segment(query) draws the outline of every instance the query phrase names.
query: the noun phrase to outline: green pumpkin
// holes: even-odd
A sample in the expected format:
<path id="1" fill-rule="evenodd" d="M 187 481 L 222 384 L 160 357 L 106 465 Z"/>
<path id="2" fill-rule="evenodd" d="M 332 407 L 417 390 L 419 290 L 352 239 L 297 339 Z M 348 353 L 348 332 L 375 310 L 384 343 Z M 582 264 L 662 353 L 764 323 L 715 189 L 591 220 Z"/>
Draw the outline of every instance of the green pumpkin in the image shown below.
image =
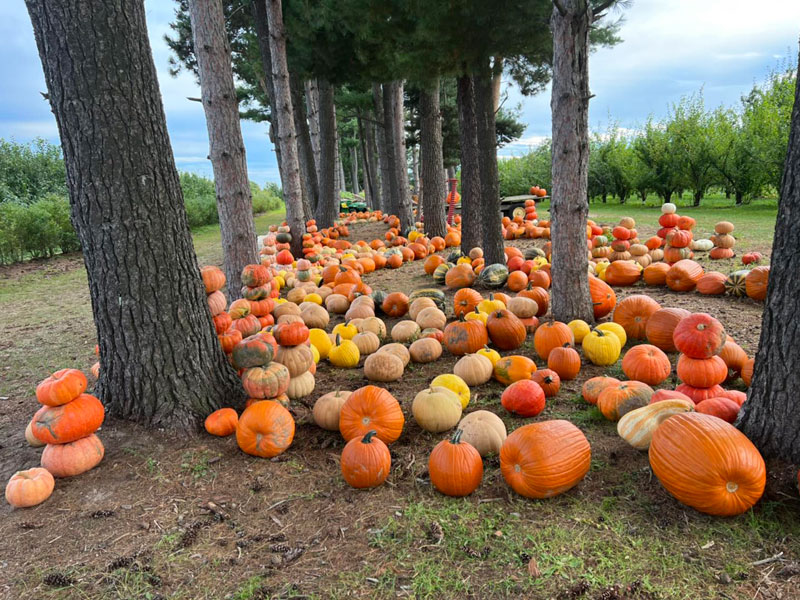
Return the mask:
<path id="1" fill-rule="evenodd" d="M 281 243 L 291 243 L 292 239 L 292 237 L 291 233 L 286 232 L 288 233 L 281 232 L 276 235 L 276 242 Z"/>
<path id="2" fill-rule="evenodd" d="M 446 275 L 449 270 L 454 267 L 453 263 L 446 262 L 439 265 L 435 270 L 433 274 L 433 278 L 434 282 L 440 285 L 444 285 Z"/>
<path id="3" fill-rule="evenodd" d="M 376 307 L 378 307 L 382 305 L 388 293 L 382 290 L 373 290 L 370 295 L 375 303 Z"/>
<path id="4" fill-rule="evenodd" d="M 413 291 L 409 297 L 409 303 L 410 303 L 419 298 L 425 297 L 430 298 L 435 302 L 438 308 L 444 312 L 446 304 L 446 299 L 445 295 L 441 290 L 433 288 L 422 288 Z"/>
<path id="5" fill-rule="evenodd" d="M 485 267 L 478 276 L 477 280 L 477 284 L 482 287 L 489 289 L 496 289 L 501 287 L 505 284 L 509 274 L 507 267 L 501 264 L 493 264 Z"/>
<path id="6" fill-rule="evenodd" d="M 524 258 L 527 260 L 531 260 L 537 257 L 546 257 L 546 256 L 543 250 L 537 247 L 532 247 L 524 250 Z"/>
<path id="7" fill-rule="evenodd" d="M 464 255 L 459 248 L 451 252 L 447 258 L 447 262 L 454 263 L 455 265 L 460 257 L 464 256 Z"/>
<path id="8" fill-rule="evenodd" d="M 729 275 L 724 285 L 727 294 L 737 297 L 742 297 L 746 296 L 746 292 L 745 281 L 747 276 L 750 271 L 746 269 L 733 272 Z"/>

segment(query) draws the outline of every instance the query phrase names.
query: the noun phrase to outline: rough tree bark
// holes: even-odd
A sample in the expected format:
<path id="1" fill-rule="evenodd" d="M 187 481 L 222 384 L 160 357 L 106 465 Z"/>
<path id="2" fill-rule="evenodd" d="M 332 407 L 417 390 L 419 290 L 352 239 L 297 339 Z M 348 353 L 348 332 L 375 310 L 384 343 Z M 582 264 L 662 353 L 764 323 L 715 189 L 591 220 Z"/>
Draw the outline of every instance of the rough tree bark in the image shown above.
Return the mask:
<path id="1" fill-rule="evenodd" d="M 238 405 L 244 398 L 242 386 L 224 355 L 215 336 L 189 229 L 178 175 L 174 162 L 147 32 L 143 0 L 26 0 L 45 76 L 50 104 L 57 121 L 66 166 L 72 221 L 82 247 L 101 358 L 100 380 L 94 390 L 112 414 L 154 426 L 183 427 L 198 425 L 207 414 L 221 406 Z"/>
<path id="2" fill-rule="evenodd" d="M 398 215 L 400 199 L 399 194 L 398 169 L 396 163 L 396 159 L 395 155 L 397 147 L 394 138 L 395 133 L 394 120 L 394 82 L 389 82 L 382 85 L 383 123 L 384 151 L 388 160 L 389 189 L 389 198 L 387 202 L 387 210 L 390 214 Z"/>
<path id="3" fill-rule="evenodd" d="M 800 212 L 800 79 L 796 85 L 788 150 L 781 182 L 779 205 L 770 268 L 767 296 L 763 314 L 760 340 L 748 400 L 744 403 L 737 425 L 756 444 L 764 455 L 778 457 L 795 464 L 800 463 L 800 415 L 798 397 L 800 386 L 800 347 L 796 341 L 800 333 L 800 322 L 797 318 L 800 294 L 800 281 L 797 276 L 800 271 L 800 229 L 796 226 Z"/>
<path id="4" fill-rule="evenodd" d="M 589 85 L 588 76 L 589 29 L 592 21 L 591 5 L 585 0 L 560 0 L 554 7 L 551 18 L 551 30 L 553 34 L 553 77 L 551 103 L 552 121 L 552 148 L 551 225 L 552 255 L 552 315 L 556 320 L 568 322 L 574 319 L 581 319 L 589 323 L 594 321 L 587 274 L 586 230 L 589 141 L 588 128 Z"/>
<path id="5" fill-rule="evenodd" d="M 359 143 L 361 152 L 365 194 L 365 198 L 368 206 L 372 211 L 379 206 L 379 200 L 376 196 L 377 187 L 376 176 L 376 158 L 374 153 L 372 136 L 373 128 L 372 123 L 368 121 L 365 123 L 359 111 L 357 119 L 359 138 Z"/>
<path id="6" fill-rule="evenodd" d="M 305 82 L 305 91 L 307 114 L 309 129 L 310 139 L 318 181 L 320 176 L 320 152 L 319 129 L 319 115 L 318 111 L 319 101 L 317 79 L 312 79 Z"/>
<path id="7" fill-rule="evenodd" d="M 398 212 L 396 213 L 401 223 L 401 232 L 406 236 L 414 224 L 408 173 L 408 167 L 405 136 L 404 87 L 403 81 L 395 81 L 392 86 L 393 122 L 394 129 L 393 134 L 396 177 L 398 187 L 397 192 L 398 196 L 397 203 Z"/>
<path id="8" fill-rule="evenodd" d="M 420 162 L 419 153 L 419 146 L 415 144 L 411 148 L 412 175 L 413 183 L 412 193 L 418 197 L 418 200 L 421 200 L 422 189 L 420 183 L 420 169 L 419 160 Z"/>
<path id="9" fill-rule="evenodd" d="M 361 190 L 360 188 L 358 176 L 358 159 L 357 154 L 358 152 L 356 146 L 351 146 L 349 150 L 350 152 L 350 160 L 351 174 L 352 190 L 354 194 L 359 194 Z"/>
<path id="10" fill-rule="evenodd" d="M 439 80 L 436 79 L 423 86 L 420 95 L 420 127 L 421 167 L 424 189 L 422 198 L 424 219 L 424 229 L 428 237 L 439 236 L 443 237 L 447 234 L 446 225 L 446 212 L 445 201 L 447 194 L 446 183 L 444 179 L 441 112 L 440 107 Z"/>
<path id="11" fill-rule="evenodd" d="M 256 236 L 252 207 L 252 199 L 247 170 L 246 155 L 242 134 L 232 68 L 230 48 L 226 32 L 222 5 L 215 0 L 190 0 L 189 7 L 195 52 L 201 89 L 201 95 L 209 137 L 209 156 L 213 169 L 223 253 L 223 267 L 226 277 L 229 298 L 238 298 L 241 288 L 241 272 L 246 265 L 259 262 L 256 246 Z"/>
<path id="12" fill-rule="evenodd" d="M 275 94 L 273 108 L 279 127 L 278 143 L 281 149 L 283 168 L 283 195 L 286 208 L 286 219 L 292 234 L 291 250 L 294 256 L 298 257 L 302 256 L 302 236 L 305 231 L 305 226 L 300 177 L 300 172 L 286 51 L 286 37 L 282 12 L 282 0 L 267 0 L 267 11 L 272 69 L 272 76 Z"/>
<path id="13" fill-rule="evenodd" d="M 389 156 L 390 148 L 386 145 L 385 116 L 383 106 L 383 95 L 381 83 L 373 83 L 372 86 L 374 113 L 375 113 L 375 135 L 376 149 L 378 157 L 380 186 L 380 202 L 378 206 L 384 213 L 390 213 L 393 176 Z"/>
<path id="14" fill-rule="evenodd" d="M 339 197 L 336 188 L 335 174 L 336 146 L 336 122 L 333 85 L 324 80 L 318 80 L 318 109 L 320 152 L 320 200 L 317 208 L 316 217 L 318 228 L 331 227 L 337 218 L 339 210 Z"/>
<path id="15" fill-rule="evenodd" d="M 302 185 L 304 194 L 304 209 L 306 220 L 312 218 L 318 202 L 319 193 L 317 171 L 311 143 L 309 126 L 305 109 L 303 85 L 299 78 L 290 72 L 290 83 L 295 124 L 297 136 L 297 143 Z"/>
<path id="16" fill-rule="evenodd" d="M 335 134 L 336 140 L 336 144 L 335 148 L 336 152 L 336 161 L 335 161 L 337 185 L 337 191 L 340 192 L 346 191 L 346 181 L 341 153 L 340 138 L 337 127 Z M 335 113 L 335 103 L 334 105 L 334 115 Z"/>
<path id="17" fill-rule="evenodd" d="M 457 101 L 459 117 L 459 135 L 461 155 L 461 249 L 464 254 L 468 254 L 471 249 L 482 246 L 483 228 L 483 218 L 480 199 L 481 195 L 481 187 L 480 170 L 478 159 L 477 120 L 475 104 L 474 83 L 472 75 L 461 75 L 457 82 Z"/>
<path id="18" fill-rule="evenodd" d="M 474 74 L 475 100 L 477 123 L 478 157 L 480 172 L 480 194 L 482 202 L 483 236 L 482 242 L 485 264 L 505 264 L 505 258 L 499 198 L 499 182 L 494 102 L 492 92 L 492 72 L 487 63 Z"/>

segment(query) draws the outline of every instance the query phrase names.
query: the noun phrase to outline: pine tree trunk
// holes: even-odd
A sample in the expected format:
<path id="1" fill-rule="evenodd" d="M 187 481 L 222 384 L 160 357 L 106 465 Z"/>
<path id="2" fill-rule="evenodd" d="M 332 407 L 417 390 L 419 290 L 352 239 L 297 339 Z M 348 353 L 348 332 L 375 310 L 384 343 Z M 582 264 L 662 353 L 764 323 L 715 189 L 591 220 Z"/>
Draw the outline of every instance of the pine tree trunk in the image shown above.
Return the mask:
<path id="1" fill-rule="evenodd" d="M 413 145 L 411 149 L 412 167 L 412 172 L 413 184 L 412 193 L 417 196 L 418 200 L 421 200 L 421 196 L 422 190 L 420 182 L 419 147 L 418 145 Z"/>
<path id="2" fill-rule="evenodd" d="M 422 198 L 424 219 L 424 229 L 428 237 L 439 236 L 443 238 L 446 234 L 446 212 L 445 201 L 447 194 L 446 183 L 444 179 L 442 137 L 442 127 L 439 88 L 439 80 L 435 79 L 423 87 L 420 93 L 420 118 L 421 166 L 424 189 Z"/>
<path id="3" fill-rule="evenodd" d="M 319 105 L 318 86 L 316 79 L 312 79 L 305 82 L 305 90 L 307 113 L 309 128 L 310 139 L 318 181 L 321 176 L 320 169 L 320 150 L 319 127 L 319 116 L 318 109 Z"/>
<path id="4" fill-rule="evenodd" d="M 395 147 L 394 153 L 398 187 L 398 210 L 397 214 L 401 223 L 401 232 L 406 236 L 414 224 L 408 173 L 408 166 L 405 136 L 404 89 L 403 81 L 395 81 L 392 87 L 393 93 L 393 121 L 394 129 L 393 136 Z"/>
<path id="5" fill-rule="evenodd" d="M 305 226 L 300 177 L 298 153 L 286 51 L 286 37 L 282 12 L 282 0 L 267 0 L 267 11 L 272 69 L 272 76 L 275 93 L 275 101 L 273 107 L 279 127 L 278 141 L 281 151 L 283 166 L 283 195 L 286 208 L 286 219 L 292 235 L 291 249 L 294 256 L 298 257 L 302 256 L 302 236 L 305 232 Z"/>
<path id="6" fill-rule="evenodd" d="M 347 191 L 345 174 L 343 164 L 341 152 L 342 152 L 341 141 L 337 127 L 336 132 L 336 160 L 335 164 L 336 168 L 337 186 L 337 190 L 340 192 Z M 334 105 L 334 112 L 335 110 L 335 103 Z"/>
<path id="7" fill-rule="evenodd" d="M 589 84 L 588 77 L 588 37 L 592 17 L 590 3 L 583 0 L 561 0 L 560 4 L 566 12 L 562 14 L 558 6 L 554 7 L 551 18 L 551 30 L 553 34 L 553 77 L 551 102 L 552 124 L 552 173 L 551 206 L 552 274 L 551 308 L 553 317 L 559 321 L 568 322 L 574 319 L 581 319 L 589 323 L 594 321 L 587 274 L 588 260 L 586 245 L 586 235 L 589 140 L 588 129 Z"/>
<path id="8" fill-rule="evenodd" d="M 358 165 L 358 152 L 356 146 L 350 146 L 350 157 L 351 177 L 353 192 L 355 194 L 359 194 L 361 190 L 359 183 L 358 172 L 359 172 Z"/>
<path id="9" fill-rule="evenodd" d="M 474 75 L 475 101 L 477 122 L 478 156 L 480 172 L 480 192 L 482 203 L 483 235 L 483 246 L 485 265 L 505 264 L 505 258 L 500 208 L 495 115 L 492 91 L 492 73 L 487 64 Z"/>
<path id="10" fill-rule="evenodd" d="M 253 217 L 251 192 L 248 177 L 245 148 L 242 136 L 237 100 L 233 77 L 230 49 L 225 27 L 222 5 L 212 0 L 190 0 L 189 7 L 195 52 L 201 89 L 201 98 L 205 113 L 209 139 L 209 155 L 213 170 L 223 253 L 223 267 L 227 280 L 229 298 L 239 298 L 241 287 L 241 272 L 246 265 L 259 262 L 256 246 L 256 235 Z"/>
<path id="11" fill-rule="evenodd" d="M 157 82 L 142 0 L 26 0 L 37 42 L 51 107 L 57 121 L 66 166 L 72 221 L 82 247 L 101 358 L 100 380 L 94 390 L 112 414 L 154 426 L 182 428 L 197 425 L 212 411 L 222 406 L 237 405 L 244 399 L 242 386 L 221 350 L 214 331 L 194 251 Z"/>
<path id="12" fill-rule="evenodd" d="M 298 154 L 304 194 L 304 211 L 306 215 L 306 220 L 312 218 L 318 202 L 319 193 L 317 171 L 311 144 L 310 133 L 305 107 L 303 85 L 297 76 L 290 73 L 290 82 L 297 139 Z"/>
<path id="13" fill-rule="evenodd" d="M 316 217 L 318 228 L 331 227 L 337 219 L 339 210 L 339 196 L 336 187 L 336 163 L 336 122 L 333 85 L 324 80 L 318 80 L 318 108 L 320 151 L 320 200 L 317 208 Z"/>
<path id="14" fill-rule="evenodd" d="M 390 212 L 392 183 L 393 178 L 389 158 L 389 150 L 386 144 L 386 135 L 384 130 L 385 122 L 385 118 L 383 106 L 383 99 L 382 86 L 377 83 L 372 83 L 373 105 L 375 116 L 375 143 L 379 169 L 380 191 L 380 204 L 377 206 L 385 213 Z"/>
<path id="15" fill-rule="evenodd" d="M 477 247 L 482 247 L 483 225 L 483 218 L 480 199 L 481 195 L 481 183 L 478 157 L 477 120 L 475 104 L 474 82 L 471 75 L 463 75 L 458 78 L 457 87 L 457 100 L 459 116 L 459 135 L 461 155 L 461 249 L 464 254 L 468 254 L 471 249 Z"/>
<path id="16" fill-rule="evenodd" d="M 375 158 L 371 150 L 371 138 L 372 124 L 368 122 L 365 124 L 359 111 L 357 119 L 359 141 L 359 145 L 361 152 L 362 168 L 366 202 L 369 209 L 373 210 L 380 204 L 376 199 L 376 183 L 375 178 L 376 174 L 373 162 Z"/>
<path id="17" fill-rule="evenodd" d="M 389 197 L 387 203 L 387 210 L 390 214 L 398 216 L 400 199 L 399 194 L 399 187 L 397 161 L 395 154 L 397 148 L 394 138 L 395 133 L 394 120 L 394 82 L 389 82 L 382 85 L 383 125 L 384 149 L 387 158 L 389 189 Z"/>
<path id="18" fill-rule="evenodd" d="M 800 305 L 800 279 L 796 276 L 800 271 L 800 230 L 797 226 L 797 217 L 800 212 L 800 79 L 796 84 L 789 143 L 780 190 L 780 197 L 771 260 L 767 296 L 763 314 L 760 340 L 748 399 L 743 405 L 737 425 L 757 446 L 765 456 L 775 456 L 796 464 L 800 463 L 800 414 L 797 397 L 800 389 L 800 347 L 797 343 L 800 327 L 797 315 Z"/>
<path id="19" fill-rule="evenodd" d="M 500 102 L 503 67 L 503 57 L 495 57 L 493 64 L 492 89 L 492 95 L 494 112 L 497 113 L 500 107 Z"/>

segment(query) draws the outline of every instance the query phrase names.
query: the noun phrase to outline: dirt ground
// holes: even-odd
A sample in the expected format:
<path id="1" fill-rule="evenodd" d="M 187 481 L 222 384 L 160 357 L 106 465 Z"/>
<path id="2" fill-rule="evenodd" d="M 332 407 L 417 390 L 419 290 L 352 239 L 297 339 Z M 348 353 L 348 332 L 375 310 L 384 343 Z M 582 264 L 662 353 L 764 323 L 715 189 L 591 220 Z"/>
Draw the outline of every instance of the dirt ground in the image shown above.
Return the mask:
<path id="1" fill-rule="evenodd" d="M 427 473 L 427 454 L 443 436 L 423 432 L 409 415 L 412 398 L 438 374 L 451 371 L 456 359 L 446 354 L 428 366 L 410 364 L 401 380 L 385 386 L 400 401 L 407 419 L 402 437 L 392 445 L 392 472 L 386 484 L 370 492 L 349 489 L 339 474 L 340 435 L 316 428 L 309 413 L 316 397 L 334 389 L 355 389 L 368 383 L 361 369 L 339 370 L 320 364 L 314 394 L 291 405 L 298 427 L 290 450 L 270 461 L 241 454 L 233 438 L 219 439 L 193 432 L 152 431 L 108 417 L 99 434 L 107 450 L 101 466 L 76 478 L 58 480 L 54 495 L 42 505 L 22 511 L 0 506 L 0 598 L 454 598 L 800 598 L 800 505 L 792 466 L 770 463 L 766 496 L 752 512 L 733 519 L 713 519 L 678 504 L 651 475 L 646 454 L 633 450 L 617 436 L 615 427 L 578 397 L 584 380 L 603 373 L 620 374 L 618 366 L 605 369 L 585 363 L 577 380 L 563 382 L 561 391 L 536 419 L 511 418 L 500 405 L 501 386 L 494 381 L 474 389 L 468 410 L 489 409 L 501 416 L 510 430 L 529 422 L 565 417 L 580 426 L 592 445 L 592 468 L 583 483 L 561 497 L 536 502 L 517 497 L 503 481 L 496 456 L 486 459 L 482 486 L 469 499 L 448 499 L 433 491 Z M 762 306 L 748 299 L 716 298 L 639 286 L 617 289 L 618 296 L 645 292 L 663 305 L 714 314 L 751 356 L 758 345 Z M 36 381 L 21 381 L 4 371 L 11 394 L 0 402 L 0 481 L 18 469 L 38 465 L 40 451 L 27 447 L 22 432 L 37 404 L 29 391 Z M 365 278 L 374 289 L 409 291 L 434 285 L 417 261 L 396 270 L 383 270 Z M 352 226 L 351 239 L 378 237 L 386 230 L 383 224 Z M 81 269 L 80 262 L 67 258 L 47 265 L 55 269 Z M 72 364 L 87 371 L 94 357 L 82 350 Z M 717 260 L 710 268 L 703 258 L 704 267 L 729 272 L 738 266 Z M 531 337 L 516 353 L 533 355 Z M 525 240 L 515 244 L 521 247 L 543 243 Z M 660 387 L 675 387 L 674 376 Z M 90 337 L 92 323 L 82 323 Z"/>

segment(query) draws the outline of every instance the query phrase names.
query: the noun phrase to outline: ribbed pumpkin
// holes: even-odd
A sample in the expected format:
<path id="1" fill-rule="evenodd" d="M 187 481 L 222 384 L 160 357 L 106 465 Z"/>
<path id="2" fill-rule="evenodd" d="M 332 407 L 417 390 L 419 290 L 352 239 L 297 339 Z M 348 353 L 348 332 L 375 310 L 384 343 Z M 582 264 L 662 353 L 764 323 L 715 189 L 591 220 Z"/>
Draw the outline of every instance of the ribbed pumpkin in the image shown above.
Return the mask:
<path id="1" fill-rule="evenodd" d="M 494 366 L 494 376 L 496 380 L 505 385 L 509 385 L 517 381 L 530 379 L 532 373 L 537 370 L 536 364 L 530 359 L 524 356 L 518 355 L 511 355 L 499 359 Z"/>
<path id="2" fill-rule="evenodd" d="M 52 494 L 55 484 L 53 476 L 50 472 L 43 468 L 39 467 L 16 472 L 12 475 L 5 488 L 5 498 L 10 505 L 17 508 L 24 508 L 37 505 L 48 499 Z"/>
<path id="3" fill-rule="evenodd" d="M 701 265 L 692 260 L 686 259 L 677 262 L 671 267 L 666 276 L 666 283 L 668 287 L 674 291 L 684 292 L 693 290 L 702 276 L 704 271 Z"/>
<path id="4" fill-rule="evenodd" d="M 654 392 L 652 388 L 644 383 L 636 381 L 625 381 L 616 385 L 612 385 L 605 388 L 598 397 L 597 406 L 606 419 L 613 421 L 617 421 L 628 412 L 649 404 L 650 399 Z"/>
<path id="5" fill-rule="evenodd" d="M 555 348 L 574 344 L 574 337 L 572 331 L 567 324 L 557 321 L 551 321 L 542 324 L 536 331 L 534 335 L 534 348 L 541 359 L 547 360 L 550 352 Z"/>
<path id="6" fill-rule="evenodd" d="M 729 379 L 734 379 L 740 376 L 748 357 L 744 350 L 737 344 L 731 340 L 727 340 L 719 356 L 723 359 L 729 371 Z"/>
<path id="7" fill-rule="evenodd" d="M 560 390 L 561 380 L 558 373 L 550 369 L 542 369 L 534 372 L 531 376 L 531 380 L 539 384 L 545 394 L 545 397 L 552 397 L 557 395 Z"/>
<path id="8" fill-rule="evenodd" d="M 646 326 L 650 316 L 662 307 L 657 302 L 648 296 L 638 294 L 629 296 L 620 301 L 614 311 L 613 317 L 613 321 L 621 325 L 624 329 L 628 338 L 639 339 L 646 339 Z"/>
<path id="9" fill-rule="evenodd" d="M 616 305 L 617 300 L 615 292 L 608 284 L 597 277 L 589 277 L 589 287 L 593 308 L 594 315 L 595 319 L 599 319 L 610 313 Z"/>
<path id="10" fill-rule="evenodd" d="M 725 283 L 727 280 L 727 276 L 717 271 L 710 271 L 703 274 L 703 276 L 697 281 L 696 290 L 700 293 L 706 295 L 722 295 L 726 292 Z"/>
<path id="11" fill-rule="evenodd" d="M 262 367 L 254 367 L 246 370 L 242 375 L 242 382 L 245 390 L 249 397 L 262 399 L 273 398 L 285 392 L 288 388 L 290 376 L 287 368 L 283 365 L 278 363 L 273 362 Z"/>
<path id="12" fill-rule="evenodd" d="M 472 286 L 475 281 L 475 275 L 470 264 L 459 264 L 448 270 L 445 277 L 445 285 L 451 289 L 459 289 Z"/>
<path id="13" fill-rule="evenodd" d="M 453 369 L 453 373 L 463 379 L 467 385 L 472 386 L 480 385 L 490 380 L 493 373 L 493 365 L 490 359 L 483 355 L 478 353 L 464 355 L 456 363 Z"/>
<path id="14" fill-rule="evenodd" d="M 602 376 L 597 376 L 589 379 L 582 385 L 582 397 L 588 404 L 596 405 L 600 395 L 607 387 L 618 385 L 621 383 L 618 379 L 612 377 Z"/>
<path id="15" fill-rule="evenodd" d="M 499 264 L 492 264 L 483 268 L 478 276 L 476 283 L 479 286 L 488 289 L 497 289 L 505 285 L 509 274 L 508 269 L 505 265 Z"/>
<path id="16" fill-rule="evenodd" d="M 540 317 L 544 316 L 548 311 L 550 295 L 546 289 L 529 284 L 528 288 L 519 292 L 517 296 L 529 298 L 533 300 L 537 303 L 538 309 L 535 316 Z"/>
<path id="17" fill-rule="evenodd" d="M 680 392 L 688 397 L 696 404 L 710 398 L 719 397 L 726 391 L 719 385 L 715 385 L 707 388 L 695 387 L 685 383 L 683 383 L 676 387 L 676 391 Z"/>
<path id="18" fill-rule="evenodd" d="M 710 388 L 724 382 L 728 375 L 728 368 L 724 360 L 720 356 L 715 356 L 705 359 L 696 359 L 689 357 L 685 354 L 681 354 L 677 363 L 677 372 L 678 376 L 684 383 L 697 388 Z"/>
<path id="19" fill-rule="evenodd" d="M 277 344 L 272 334 L 260 333 L 244 339 L 234 346 L 232 353 L 232 362 L 236 369 L 243 369 L 265 365 L 272 361 L 277 348 Z"/>
<path id="20" fill-rule="evenodd" d="M 92 395 L 83 393 L 69 403 L 55 407 L 43 406 L 36 412 L 31 423 L 32 434 L 40 441 L 49 444 L 60 444 L 69 443 L 92 434 L 102 425 L 104 418 L 104 408 L 99 399 Z"/>
<path id="21" fill-rule="evenodd" d="M 558 495 L 570 489 L 579 483 L 589 470 L 591 459 L 591 448 L 584 434 L 573 424 L 564 420 L 553 420 L 523 426 L 517 429 L 507 437 L 500 450 L 500 463 L 502 475 L 511 488 L 520 495 L 531 498 L 546 498 Z"/>
<path id="22" fill-rule="evenodd" d="M 667 263 L 657 262 L 645 267 L 642 276 L 647 285 L 656 286 L 664 286 L 667 282 L 667 274 L 671 268 Z"/>
<path id="23" fill-rule="evenodd" d="M 647 340 L 653 345 L 666 352 L 674 352 L 677 350 L 674 343 L 673 336 L 674 329 L 681 320 L 691 314 L 689 311 L 681 308 L 662 308 L 652 314 L 649 318 L 646 325 L 645 332 Z"/>
<path id="24" fill-rule="evenodd" d="M 663 421 L 674 415 L 694 411 L 694 404 L 689 400 L 669 399 L 649 404 L 629 412 L 620 419 L 617 425 L 618 434 L 629 444 L 638 450 L 648 450 L 653 434 Z"/>
<path id="25" fill-rule="evenodd" d="M 746 279 L 750 271 L 745 269 L 743 270 L 738 270 L 730 274 L 726 280 L 725 284 L 725 289 L 726 293 L 735 297 L 744 297 L 746 294 Z"/>
<path id="26" fill-rule="evenodd" d="M 745 288 L 747 296 L 753 300 L 762 301 L 766 299 L 770 266 L 758 266 L 751 270 L 745 279 Z"/>
<path id="27" fill-rule="evenodd" d="M 63 405 L 75 399 L 85 392 L 87 385 L 87 380 L 85 375 L 81 371 L 71 368 L 58 370 L 38 384 L 36 388 L 36 396 L 38 401 L 43 405 L 52 407 Z"/>
<path id="28" fill-rule="evenodd" d="M 459 428 L 450 439 L 441 441 L 433 450 L 429 458 L 428 469 L 432 485 L 440 492 L 448 496 L 461 497 L 471 494 L 480 484 L 483 473 L 483 464 L 480 454 L 473 446 L 461 440 L 462 432 Z"/>
<path id="29" fill-rule="evenodd" d="M 337 390 L 328 393 L 318 398 L 313 407 L 312 415 L 315 423 L 323 429 L 331 431 L 339 431 L 339 417 L 342 406 L 351 393 L 348 391 Z"/>
<path id="30" fill-rule="evenodd" d="M 345 445 L 340 460 L 341 471 L 344 479 L 352 487 L 359 489 L 372 488 L 381 485 L 388 477 L 391 466 L 391 454 L 385 443 L 376 437 L 376 431 L 372 430 L 360 438 L 353 438 Z"/>
<path id="31" fill-rule="evenodd" d="M 729 423 L 735 422 L 738 416 L 740 406 L 736 401 L 723 397 L 714 397 L 699 402 L 696 406 L 696 412 L 704 414 L 711 415 Z"/>
<path id="32" fill-rule="evenodd" d="M 476 352 L 488 344 L 489 339 L 487 330 L 481 321 L 474 320 L 460 320 L 452 322 L 445 327 L 443 344 L 448 351 L 454 355 L 459 356 Z"/>
<path id="33" fill-rule="evenodd" d="M 501 396 L 501 403 L 506 410 L 515 415 L 523 417 L 533 417 L 539 414 L 545 408 L 546 400 L 544 392 L 539 384 L 529 379 L 517 380 L 506 388 Z"/>
<path id="34" fill-rule="evenodd" d="M 478 410 L 465 415 L 458 425 L 458 429 L 462 431 L 461 441 L 474 446 L 482 457 L 491 454 L 497 454 L 507 436 L 505 424 L 496 414 L 486 410 Z"/>
<path id="35" fill-rule="evenodd" d="M 547 360 L 547 365 L 549 369 L 555 371 L 562 380 L 570 380 L 575 379 L 580 371 L 581 365 L 581 361 L 580 356 L 576 350 L 568 345 L 560 347 L 554 348 L 550 351 Z"/>
<path id="36" fill-rule="evenodd" d="M 692 358 L 709 358 L 720 353 L 726 341 L 726 336 L 723 326 L 717 319 L 706 313 L 694 313 L 681 320 L 675 328 L 673 334 L 673 338 L 676 349 Z"/>
<path id="37" fill-rule="evenodd" d="M 501 350 L 514 350 L 523 344 L 527 333 L 524 324 L 511 312 L 505 309 L 490 312 L 487 322 L 486 327 L 490 339 L 493 345 Z"/>
<path id="38" fill-rule="evenodd" d="M 398 318 L 403 316 L 408 312 L 409 304 L 409 299 L 407 295 L 401 292 L 394 292 L 387 295 L 381 305 L 383 312 L 390 317 Z"/>
<path id="39" fill-rule="evenodd" d="M 462 288 L 455 293 L 453 301 L 454 303 L 454 313 L 456 317 L 463 316 L 470 312 L 474 311 L 477 306 L 483 299 L 483 298 L 479 292 L 471 288 Z"/>
<path id="40" fill-rule="evenodd" d="M 622 286 L 630 286 L 637 282 L 641 277 L 642 270 L 638 264 L 624 260 L 618 260 L 613 262 L 606 268 L 604 276 L 607 283 L 611 285 Z"/>
<path id="41" fill-rule="evenodd" d="M 622 361 L 622 370 L 628 378 L 651 385 L 657 385 L 666 380 L 671 371 L 671 364 L 665 353 L 654 345 L 648 344 L 642 344 L 633 347 L 627 351 Z"/>
<path id="42" fill-rule="evenodd" d="M 655 430 L 649 451 L 650 464 L 656 476 L 669 493 L 681 502 L 701 512 L 717 516 L 733 516 L 745 512 L 759 500 L 764 490 L 766 478 L 766 469 L 763 459 L 753 444 L 735 427 L 715 417 L 698 413 L 687 413 L 668 418 Z"/>
<path id="43" fill-rule="evenodd" d="M 389 391 L 373 385 L 368 385 L 354 391 L 347 399 L 341 409 L 339 424 L 340 431 L 345 440 L 349 441 L 354 438 L 361 438 L 373 429 L 377 432 L 377 437 L 387 444 L 391 444 L 399 438 L 404 424 L 404 417 L 399 404 Z"/>
<path id="44" fill-rule="evenodd" d="M 741 372 L 741 376 L 744 383 L 749 387 L 750 385 L 754 370 L 754 358 L 749 358 L 744 364 Z"/>
<path id="45" fill-rule="evenodd" d="M 41 466 L 48 470 L 54 477 L 62 478 L 75 476 L 88 471 L 100 463 L 104 455 L 104 446 L 95 433 L 66 444 L 48 444 L 43 451 L 41 458 Z"/>
<path id="46" fill-rule="evenodd" d="M 242 451 L 251 455 L 266 458 L 271 458 L 280 454 L 288 448 L 292 443 L 295 431 L 295 423 L 291 413 L 278 402 L 270 400 L 256 401 L 244 410 L 240 417 L 236 431 L 237 443 Z"/>

